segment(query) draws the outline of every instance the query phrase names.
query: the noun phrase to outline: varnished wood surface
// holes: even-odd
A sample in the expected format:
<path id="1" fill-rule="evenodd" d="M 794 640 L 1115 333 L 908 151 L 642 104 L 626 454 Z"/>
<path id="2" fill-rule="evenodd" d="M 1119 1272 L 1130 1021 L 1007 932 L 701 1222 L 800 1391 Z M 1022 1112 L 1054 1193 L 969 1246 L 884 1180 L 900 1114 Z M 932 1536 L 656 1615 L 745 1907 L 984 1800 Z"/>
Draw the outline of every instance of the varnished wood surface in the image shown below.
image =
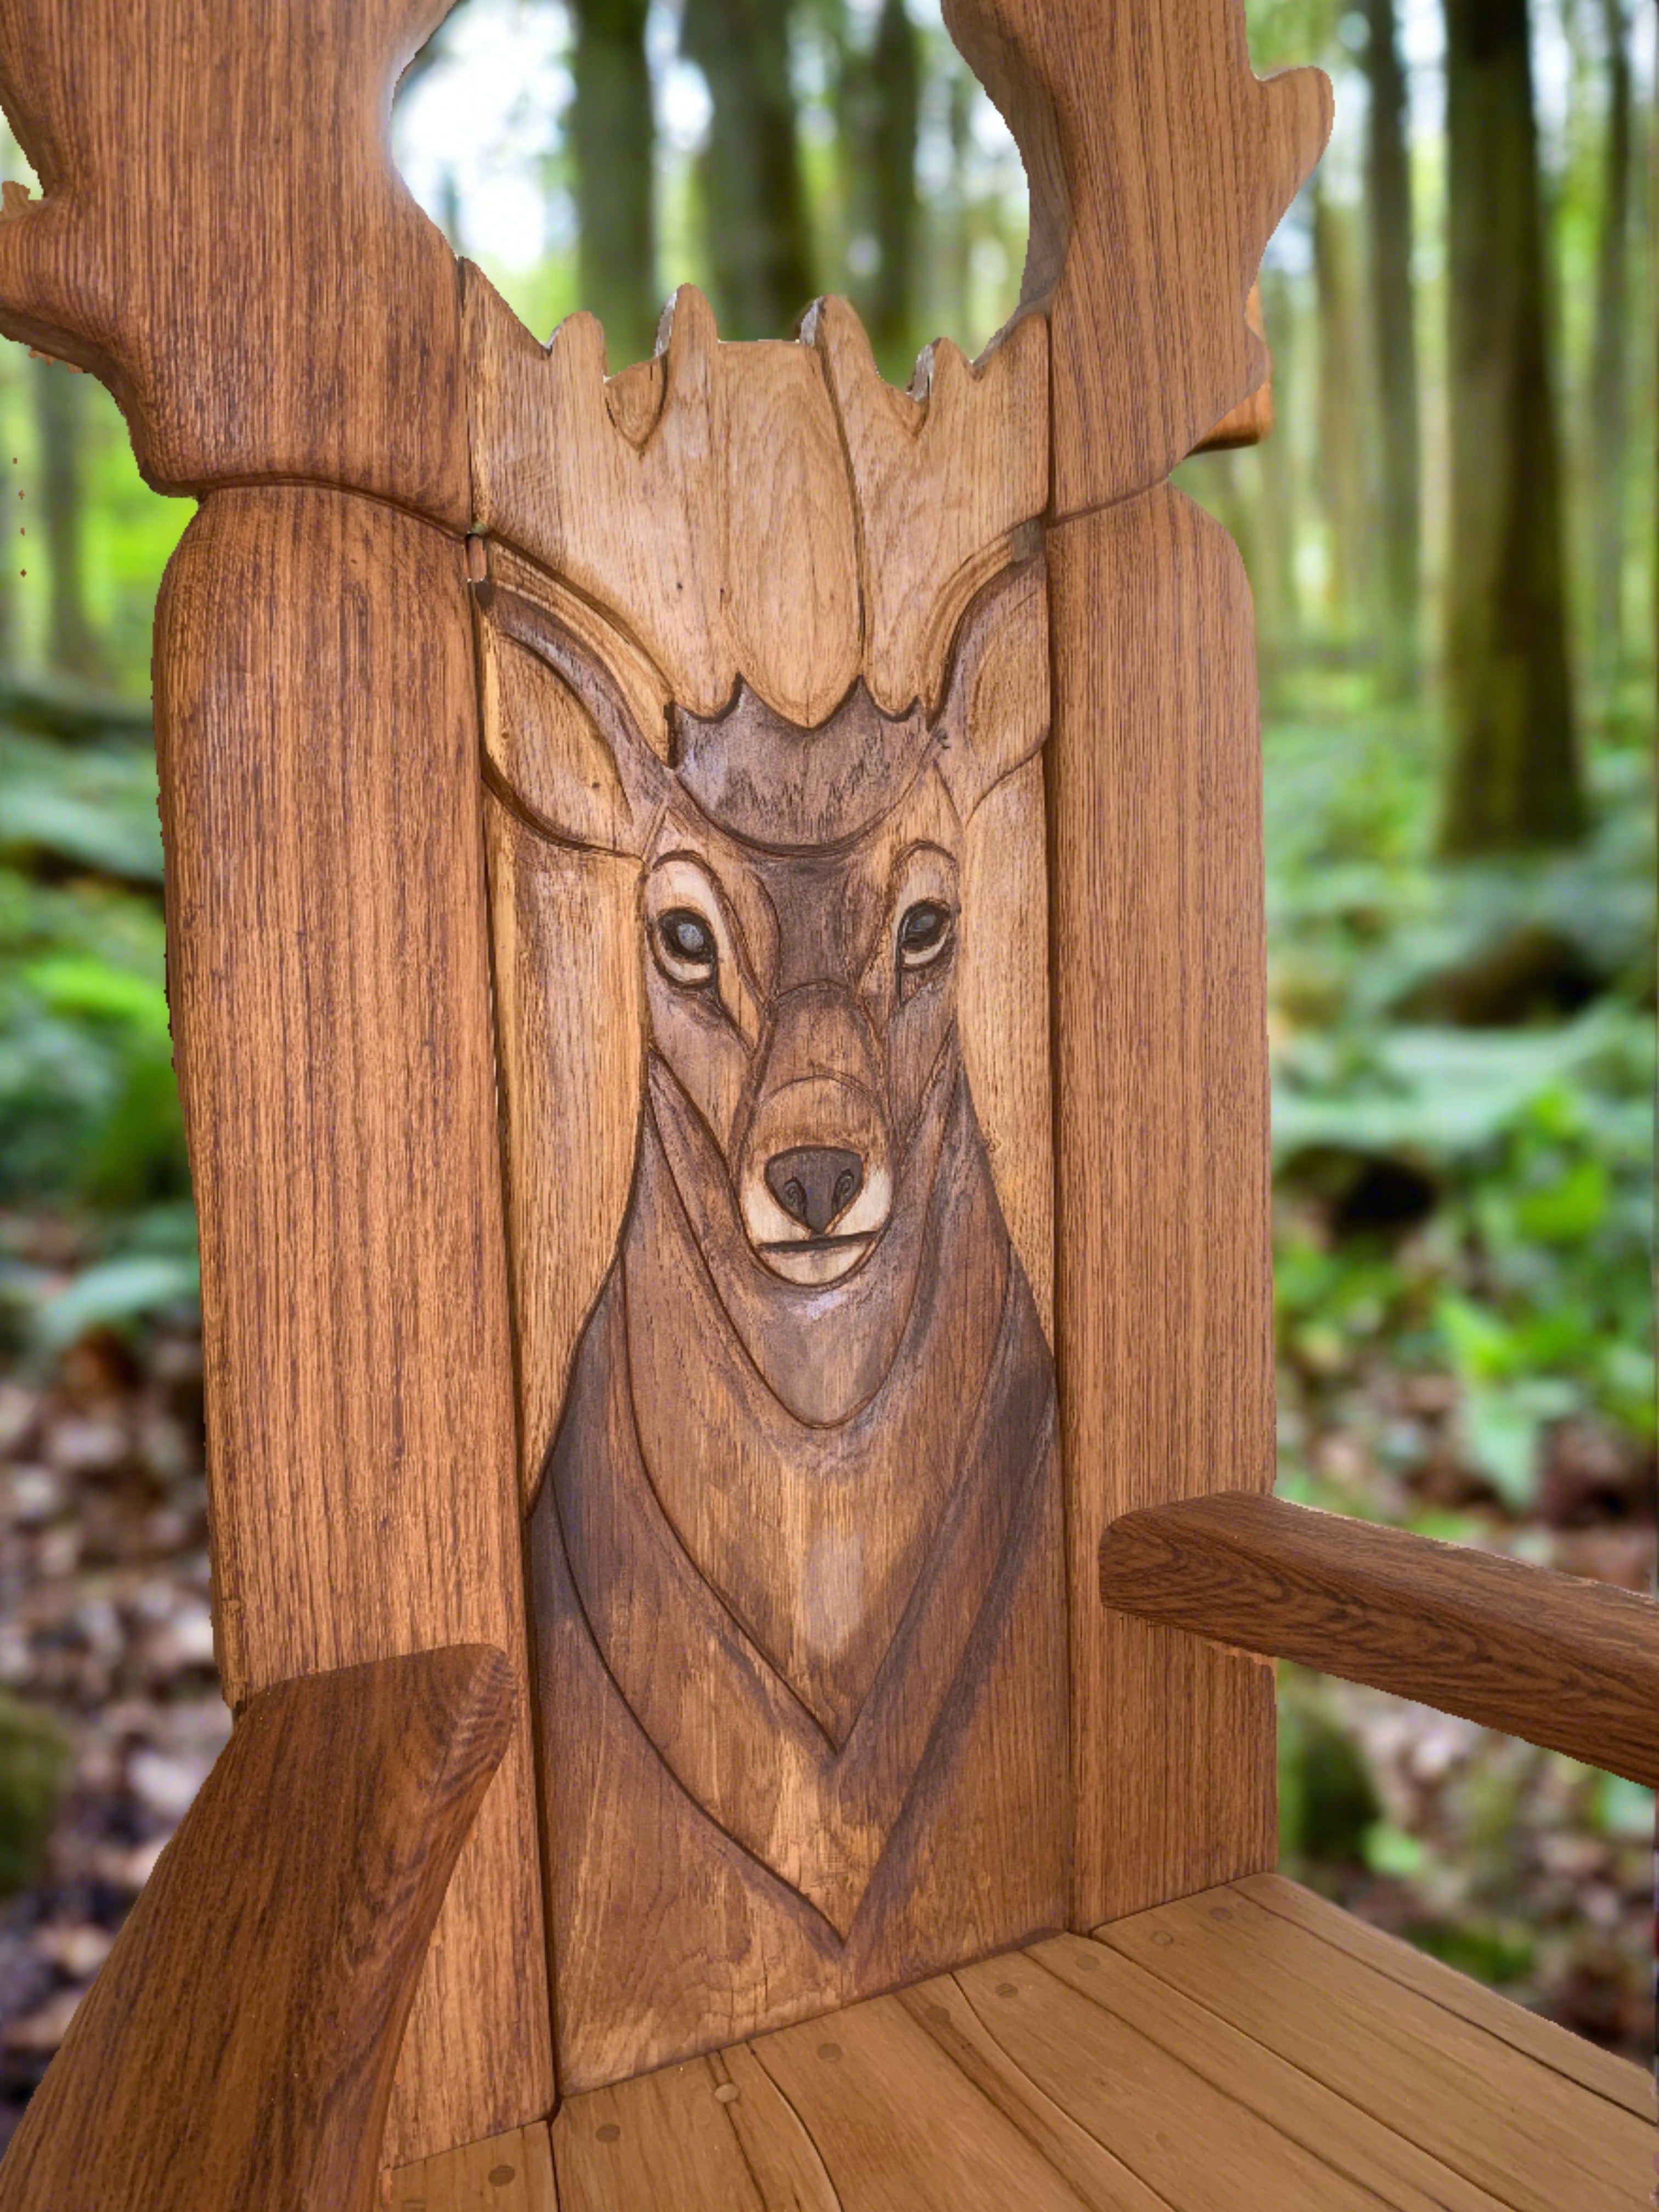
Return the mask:
<path id="1" fill-rule="evenodd" d="M 1063 519 L 1153 486 L 1262 382 L 1264 353 L 1243 311 L 1268 237 L 1322 149 L 1331 125 L 1331 87 L 1320 71 L 1304 69 L 1259 82 L 1250 70 L 1239 0 L 945 0 L 946 25 L 1011 124 L 1027 168 L 1032 218 L 1022 304 L 1046 310 L 1050 325 L 1053 395 L 1053 515 Z"/>
<path id="2" fill-rule="evenodd" d="M 1218 1494 L 1133 1513 L 1114 1522 L 1101 1542 L 1100 1586 L 1107 1605 L 1230 1645 L 1279 1657 L 1427 1704 L 1652 1787 L 1659 1786 L 1659 1604 L 1629 1592 L 1498 1556 L 1264 1497 Z"/>
<path id="3" fill-rule="evenodd" d="M 155 662 L 173 1028 L 201 1235 L 210 1485 L 220 1670 L 232 1704 L 286 1676 L 454 1641 L 491 1641 L 521 1668 L 525 1650 L 512 1378 L 488 971 L 474 667 L 460 545 L 404 513 L 348 494 L 276 488 L 216 493 L 186 533 L 163 586 Z M 513 1744 L 452 1884 L 405 2041 L 390 2130 L 395 2156 L 416 2156 L 544 2115 L 553 2099 L 526 1697 Z"/>
<path id="4" fill-rule="evenodd" d="M 1242 562 L 1226 534 L 1180 494 L 1164 489 L 1049 533 L 1054 725 L 1047 747 L 1057 1182 L 1057 1346 L 1068 1500 L 1073 1749 L 1077 1815 L 1076 1927 L 1274 1863 L 1273 1689 L 1270 1669 L 1100 1606 L 1097 1548 L 1107 1525 L 1132 1507 L 1160 1502 L 1220 1465 L 1236 1484 L 1270 1488 L 1274 1461 L 1261 769 L 1252 620 Z"/>
<path id="5" fill-rule="evenodd" d="M 1045 334 L 1031 321 L 975 368 L 941 347 L 915 397 L 885 386 L 850 309 L 822 302 L 796 341 L 723 347 L 700 296 L 683 291 L 655 362 L 605 382 L 597 329 L 577 319 L 541 349 L 470 276 L 481 507 L 513 543 L 489 545 L 480 583 L 487 803 L 523 1438 L 561 2086 L 587 2089 L 804 2016 L 1060 1924 L 1070 1917 L 1064 1560 L 1051 1348 L 1052 1185 L 1042 748 L 1048 721 L 1047 582 L 1034 518 L 1045 494 Z"/>
<path id="6" fill-rule="evenodd" d="M 463 1645 L 285 1682 L 254 1698 L 141 1895 L 0 2164 L 0 2209 L 11 2212 L 359 2212 L 371 2206 L 398 2044 L 455 1857 L 513 1732 L 515 1675 L 499 1651 Z"/>
<path id="7" fill-rule="evenodd" d="M 547 2126 L 538 2122 L 383 2173 L 378 2203 L 381 2212 L 559 2212 Z"/>
<path id="8" fill-rule="evenodd" d="M 398 71 L 445 14 L 450 0 L 0 0 L 0 100 L 44 187 L 44 199 L 0 216 L 0 331 L 99 373 L 123 405 L 142 470 L 157 489 L 178 492 L 256 478 L 314 479 L 374 492 L 463 528 L 468 520 L 465 406 L 460 376 L 459 285 L 451 250 L 393 172 L 387 143 L 391 95 Z"/>
<path id="9" fill-rule="evenodd" d="M 568 2101 L 550 2129 L 561 2212 L 1637 2212 L 1646 2203 L 1654 2131 L 1639 2114 L 1648 2087 L 1637 2069 L 1590 2051 L 1581 2076 L 1570 2039 L 1429 1961 L 1434 1998 L 1367 1957 L 1370 1935 L 1292 1885 L 1267 1875 L 1135 1916 L 1088 1937 L 1060 1936 L 825 2017 Z M 394 2212 L 413 2212 L 397 2174 L 386 2191 Z M 428 2188 L 421 2212 L 452 2212 L 451 2199 Z"/>

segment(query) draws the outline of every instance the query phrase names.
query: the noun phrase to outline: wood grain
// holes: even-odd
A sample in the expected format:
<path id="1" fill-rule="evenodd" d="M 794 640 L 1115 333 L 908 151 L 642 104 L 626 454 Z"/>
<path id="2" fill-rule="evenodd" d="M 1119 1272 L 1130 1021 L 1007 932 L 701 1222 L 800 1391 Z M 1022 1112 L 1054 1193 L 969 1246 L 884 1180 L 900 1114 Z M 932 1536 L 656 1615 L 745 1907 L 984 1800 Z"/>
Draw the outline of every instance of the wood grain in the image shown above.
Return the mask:
<path id="1" fill-rule="evenodd" d="M 1128 2033 L 1203 2080 L 1211 2090 L 1255 2114 L 1352 2187 L 1372 2193 L 1398 2212 L 1502 2212 L 1498 2198 L 1472 2185 L 1407 2136 L 1380 2123 L 1181 1991 L 1097 1941 L 1068 1936 L 1032 1947 L 1029 1957 L 1077 1993 L 1105 2010 L 1119 2036 Z M 1188 2201 L 1170 2161 L 1149 2167 L 1174 2203 Z M 1216 2138 L 1231 2141 L 1224 2116 L 1215 2122 Z M 1200 2179 L 1195 2175 L 1190 2194 L 1204 2203 Z M 1264 2190 L 1261 2201 L 1278 2205 L 1277 2193 Z M 1097 2047 L 1085 2033 L 1083 2049 Z"/>
<path id="2" fill-rule="evenodd" d="M 1419 1701 L 1650 1786 L 1659 1786 L 1659 1603 L 1629 1592 L 1469 1548 L 1259 1496 L 1218 1494 L 1133 1513 L 1110 1525 L 1101 1545 L 1100 1586 L 1107 1605 L 1237 1647 L 1296 1662 Z"/>
<path id="3" fill-rule="evenodd" d="M 815 732 L 787 724 L 744 685 L 715 722 L 678 711 L 673 769 L 627 719 L 623 690 L 556 618 L 492 584 L 486 617 L 514 650 L 528 642 L 611 744 L 624 808 L 598 821 L 585 782 L 562 804 L 533 742 L 534 693 L 520 684 L 517 728 L 499 750 L 526 795 L 501 787 L 516 874 L 616 866 L 615 854 L 561 845 L 560 832 L 643 829 L 639 890 L 614 907 L 638 981 L 584 1017 L 619 1070 L 645 1050 L 644 1114 L 620 1251 L 589 1317 L 531 1528 L 562 2081 L 586 2087 L 791 2018 L 1064 1920 L 1066 1844 L 1060 1533 L 1050 1351 L 1007 1227 L 963 1066 L 957 973 L 977 933 L 986 940 L 973 986 L 984 1052 L 1028 1050 L 1033 1064 L 998 1085 L 1002 1127 L 1036 1148 L 1016 1188 L 1044 1191 L 1045 1011 L 1040 934 L 1006 931 L 998 900 L 963 882 L 967 826 L 1004 790 L 995 826 L 1028 884 L 1042 848 L 1041 785 L 1028 774 L 1047 719 L 1042 564 L 1030 561 L 984 587 L 966 613 L 936 713 L 884 716 L 860 684 Z M 542 1009 L 507 1061 L 527 1094 L 548 1079 L 544 1037 L 582 1021 L 569 996 L 587 965 L 520 899 L 497 932 L 503 1015 Z M 508 1101 L 514 1218 L 545 1253 L 556 1211 L 590 1189 L 568 1115 L 559 1144 L 537 1147 L 545 1117 Z M 604 1120 L 631 1128 L 641 1114 L 637 1090 Z M 963 1832 L 985 1838 L 989 1864 L 956 1853 Z M 546 1385 L 524 1384 L 538 1433 Z"/>
<path id="4" fill-rule="evenodd" d="M 0 0 L 0 99 L 46 196 L 0 218 L 0 331 L 99 374 L 123 406 L 144 477 L 158 489 L 185 493 L 256 478 L 313 478 L 374 493 L 465 528 L 469 499 L 457 275 L 450 249 L 395 175 L 387 146 L 392 88 L 402 67 L 447 11 L 448 1 L 223 0 Z"/>
<path id="5" fill-rule="evenodd" d="M 1321 72 L 1304 69 L 1261 82 L 1250 71 L 1239 0 L 945 0 L 950 33 L 1009 121 L 1025 161 L 1032 221 L 1021 306 L 1047 313 L 1052 353 L 1052 516 L 1061 520 L 1154 486 L 1262 380 L 1266 358 L 1243 312 L 1267 239 L 1323 148 L 1331 125 L 1331 88 Z"/>
<path id="6" fill-rule="evenodd" d="M 1654 2117 L 1656 2100 L 1652 2075 L 1496 1992 L 1409 1944 L 1346 1912 L 1300 1885 L 1273 1874 L 1249 1877 L 1235 1885 L 1243 1896 L 1336 1947 L 1375 1974 L 1398 1982 L 1442 2005 L 1499 2040 L 1644 2119 Z"/>
<path id="7" fill-rule="evenodd" d="M 560 2212 L 547 2126 L 539 2122 L 388 2172 L 383 2176 L 379 2202 L 384 2212 Z"/>
<path id="8" fill-rule="evenodd" d="M 1602 2100 L 1402 1984 L 1359 1968 L 1355 1958 L 1234 1890 L 1224 1897 L 1197 1896 L 1097 1930 L 1101 1941 L 1418 2146 L 1513 2212 L 1636 2212 L 1651 2182 L 1654 2129 L 1617 2102 Z"/>
<path id="9" fill-rule="evenodd" d="M 521 1668 L 525 1654 L 507 1302 L 491 1048 L 473 661 L 459 545 L 403 513 L 345 494 L 275 488 L 215 494 L 186 534 L 164 585 L 155 658 L 173 1024 L 200 1229 L 218 1648 L 225 1693 L 234 1704 L 284 1676 L 460 1639 L 495 1641 Z M 527 1714 L 456 1874 L 407 2035 L 388 2142 L 394 2163 L 542 2116 L 553 2101 Z"/>
<path id="10" fill-rule="evenodd" d="M 477 524 L 604 609 L 645 653 L 681 709 L 708 720 L 727 708 L 740 677 L 779 715 L 808 728 L 823 722 L 861 674 L 878 708 L 897 715 L 920 696 L 936 708 L 946 675 L 945 658 L 969 599 L 1009 556 L 1010 534 L 1042 510 L 1048 482 L 1046 327 L 1035 318 L 972 367 L 947 343 L 931 349 L 911 394 L 884 384 L 854 314 L 840 301 L 820 302 L 795 342 L 720 345 L 708 302 L 690 286 L 676 293 L 653 362 L 606 380 L 604 331 L 590 315 L 572 315 L 544 347 L 470 264 L 465 270 L 465 323 Z"/>
<path id="11" fill-rule="evenodd" d="M 1275 417 L 1270 359 L 1261 381 L 1254 392 L 1237 404 L 1193 449 L 1194 453 L 1231 450 L 1261 444 L 1272 433 Z M 1246 326 L 1267 345 L 1259 284 L 1253 285 L 1246 303 Z"/>
<path id="12" fill-rule="evenodd" d="M 499 1651 L 464 1645 L 283 1683 L 253 1699 L 131 1914 L 0 2166 L 0 2205 L 8 2212 L 367 2212 L 400 2037 L 450 1871 L 514 1729 L 514 1673 Z"/>
<path id="13" fill-rule="evenodd" d="M 1270 1488 L 1274 1462 L 1262 860 L 1255 681 L 1248 588 L 1231 540 L 1181 495 L 1164 489 L 1049 533 L 1054 724 L 1047 750 L 1056 1128 L 1057 1345 L 1068 1498 L 1078 1927 L 1274 1863 L 1273 1688 L 1270 1670 L 1098 1605 L 1098 1545 L 1113 1519 L 1202 1480 L 1192 1471 L 1222 1464 L 1236 1484 Z"/>
<path id="14" fill-rule="evenodd" d="M 1224 1887 L 1115 1924 L 1097 1941 L 1060 1936 L 678 2067 L 568 2100 L 551 2131 L 563 2212 L 1526 2212 L 1552 2190 L 1555 2206 L 1636 2209 L 1645 2181 L 1635 2120 L 1620 2104 L 1521 2055 L 1507 2031 L 1531 2032 L 1517 2008 L 1437 1967 L 1491 2016 L 1487 2028 L 1467 2024 L 1455 2001 L 1432 2003 L 1345 1945 L 1286 1927 L 1322 1971 L 1288 1973 L 1281 1943 L 1241 1939 L 1239 1913 L 1274 1919 Z M 1516 2127 L 1514 2105 L 1539 2093 L 1549 2117 Z M 1626 2186 L 1607 2188 L 1625 2160 Z"/>

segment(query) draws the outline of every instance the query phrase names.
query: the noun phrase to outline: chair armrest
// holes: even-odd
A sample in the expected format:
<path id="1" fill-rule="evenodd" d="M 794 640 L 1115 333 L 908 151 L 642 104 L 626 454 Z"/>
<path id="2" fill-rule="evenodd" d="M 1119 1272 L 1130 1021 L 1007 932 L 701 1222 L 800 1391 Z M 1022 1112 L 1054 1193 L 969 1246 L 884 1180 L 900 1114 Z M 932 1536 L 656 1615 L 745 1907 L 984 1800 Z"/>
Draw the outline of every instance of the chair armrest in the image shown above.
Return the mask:
<path id="1" fill-rule="evenodd" d="M 0 2164 L 0 2212 L 362 2212 L 373 2203 L 387 2100 L 410 2003 L 456 1858 L 511 1732 L 516 1692 L 507 1660 L 491 1647 L 469 1644 L 288 1680 L 252 1699 L 129 1917 Z"/>
<path id="2" fill-rule="evenodd" d="M 1647 1785 L 1659 1787 L 1659 1605 L 1644 1597 L 1521 1562 L 1256 1495 L 1224 1493 L 1133 1512 L 1111 1523 L 1101 1545 L 1101 1590 L 1107 1605 L 1248 1651 L 1285 1659 L 1431 1705 Z"/>

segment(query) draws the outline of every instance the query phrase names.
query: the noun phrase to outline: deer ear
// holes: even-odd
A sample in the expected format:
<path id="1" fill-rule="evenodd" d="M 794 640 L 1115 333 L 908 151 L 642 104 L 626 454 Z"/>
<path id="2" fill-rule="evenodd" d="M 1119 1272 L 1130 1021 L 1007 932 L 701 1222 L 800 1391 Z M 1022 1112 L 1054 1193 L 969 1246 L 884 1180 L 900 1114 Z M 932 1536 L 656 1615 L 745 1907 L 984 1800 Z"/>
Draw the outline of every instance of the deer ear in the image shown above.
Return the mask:
<path id="1" fill-rule="evenodd" d="M 1039 751 L 1047 734 L 1049 715 L 1049 679 L 1045 561 L 1040 549 L 1000 573 L 972 599 L 959 623 L 936 726 L 939 766 L 960 819 L 965 823 L 991 789 Z"/>
<path id="2" fill-rule="evenodd" d="M 669 695 L 644 656 L 590 607 L 552 586 L 558 611 L 519 592 L 489 582 L 478 590 L 484 665 L 486 776 L 497 795 L 540 834 L 563 843 L 638 858 L 672 780 L 665 759 L 649 740 L 652 733 L 666 744 Z"/>

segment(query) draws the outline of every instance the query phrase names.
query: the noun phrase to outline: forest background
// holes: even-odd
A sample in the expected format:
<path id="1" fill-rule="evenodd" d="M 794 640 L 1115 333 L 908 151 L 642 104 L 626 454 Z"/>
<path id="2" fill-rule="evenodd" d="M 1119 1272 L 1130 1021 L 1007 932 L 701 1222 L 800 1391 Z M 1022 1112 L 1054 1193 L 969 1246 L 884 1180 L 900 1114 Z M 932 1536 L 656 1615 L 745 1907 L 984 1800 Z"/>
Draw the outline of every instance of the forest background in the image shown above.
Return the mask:
<path id="1" fill-rule="evenodd" d="M 1318 60 L 1336 81 L 1332 150 L 1272 246 L 1261 283 L 1279 424 L 1265 447 L 1192 460 L 1180 477 L 1237 536 L 1256 595 L 1264 684 L 1282 1492 L 1642 1589 L 1654 1572 L 1655 1426 L 1650 1285 L 1654 1036 L 1655 386 L 1653 10 L 1629 0 L 1248 0 L 1256 68 Z M 10 477 L 0 600 L 0 2131 L 37 2080 L 124 1913 L 224 1738 L 208 1617 L 194 1231 L 166 1013 L 148 645 L 156 585 L 190 511 L 143 488 L 113 404 L 91 379 L 0 346 L 0 458 Z M 981 344 L 1016 300 L 1027 213 L 1008 134 L 944 37 L 935 0 L 464 0 L 401 85 L 393 126 L 403 173 L 431 215 L 544 334 L 580 301 L 604 317 L 614 368 L 647 354 L 671 282 L 702 283 L 729 337 L 783 334 L 817 291 L 850 293 L 895 380 L 935 331 Z M 1633 2057 L 1650 2049 L 1650 1797 L 1631 1786 L 1413 1707 L 1286 1671 L 1281 1678 L 1285 1864 L 1372 1918 Z"/>

